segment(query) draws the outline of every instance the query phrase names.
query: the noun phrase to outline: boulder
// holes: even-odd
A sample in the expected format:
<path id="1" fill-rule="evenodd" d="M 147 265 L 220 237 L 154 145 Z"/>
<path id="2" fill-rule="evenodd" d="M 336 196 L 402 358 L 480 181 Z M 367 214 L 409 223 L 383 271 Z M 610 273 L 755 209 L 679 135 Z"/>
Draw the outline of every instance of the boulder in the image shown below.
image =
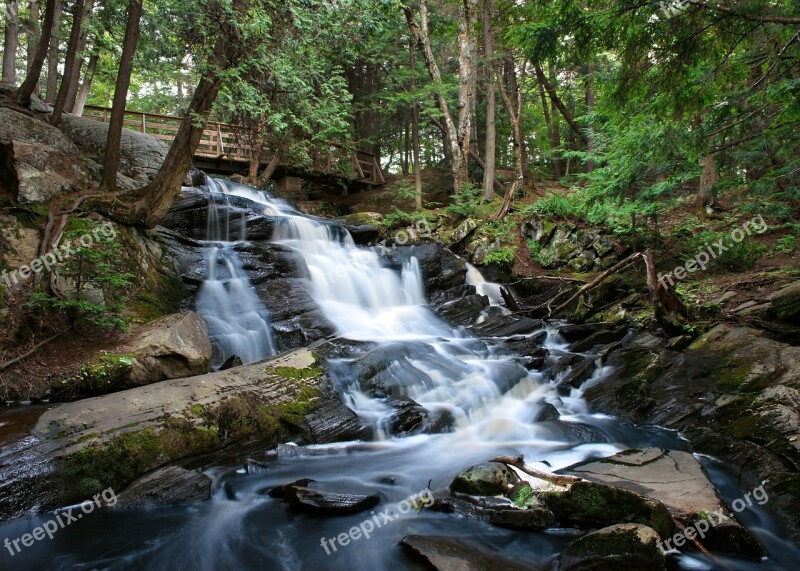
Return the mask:
<path id="1" fill-rule="evenodd" d="M 344 225 L 343 227 L 350 235 L 355 243 L 355 244 L 365 246 L 374 244 L 379 241 L 381 236 L 380 231 L 377 227 L 367 224 L 360 224 L 358 225 Z"/>
<path id="2" fill-rule="evenodd" d="M 0 155 L 5 156 L 5 162 L 13 173 L 11 180 L 15 182 L 16 198 L 19 203 L 44 203 L 59 195 L 86 189 L 92 176 L 91 170 L 79 156 L 71 155 L 52 147 L 38 143 L 12 141 L 7 144 L 0 143 Z"/>
<path id="3" fill-rule="evenodd" d="M 300 510 L 323 514 L 342 515 L 357 513 L 373 508 L 380 502 L 379 494 L 370 490 L 350 484 L 340 484 L 327 482 L 323 483 L 310 479 L 302 479 L 293 483 L 276 487 L 269 491 L 270 496 L 283 499 L 292 507 Z"/>
<path id="4" fill-rule="evenodd" d="M 622 569 L 635 569 L 639 571 L 662 571 L 666 569 L 664 552 L 659 541 L 659 535 L 652 529 L 644 525 L 628 523 L 609 526 L 586 535 L 569 545 L 560 555 L 560 571 L 618 571 Z"/>
<path id="5" fill-rule="evenodd" d="M 459 224 L 450 236 L 451 246 L 456 247 L 460 244 L 478 228 L 478 222 L 471 218 L 468 218 Z"/>
<path id="6" fill-rule="evenodd" d="M 133 355 L 129 384 L 135 386 L 156 382 L 166 379 L 186 377 L 207 373 L 210 367 L 212 350 L 205 321 L 196 313 L 191 311 L 182 314 L 170 315 L 150 324 L 123 348 L 122 352 Z"/>
<path id="7" fill-rule="evenodd" d="M 495 571 L 499 569 L 511 571 L 530 571 L 536 569 L 545 569 L 544 565 L 537 567 L 526 565 L 504 557 L 499 554 L 478 549 L 466 543 L 463 538 L 438 536 L 430 537 L 415 535 L 410 535 L 403 538 L 400 544 L 417 558 L 425 563 L 426 567 L 438 571 Z"/>
<path id="8" fill-rule="evenodd" d="M 770 306 L 768 310 L 768 315 L 779 320 L 796 324 L 800 319 L 800 282 L 795 282 L 773 294 L 770 297 Z"/>
<path id="9" fill-rule="evenodd" d="M 690 453 L 656 448 L 626 450 L 610 457 L 578 464 L 566 469 L 565 472 L 594 482 L 598 482 L 633 491 L 655 499 L 665 505 L 673 517 L 687 527 L 708 514 L 724 513 L 724 518 L 714 517 L 715 524 L 706 533 L 701 543 L 710 550 L 751 557 L 758 557 L 763 553 L 758 543 L 748 531 L 739 524 L 733 513 L 717 495 L 701 464 Z"/>
<path id="10" fill-rule="evenodd" d="M 117 506 L 132 508 L 137 508 L 199 502 L 211 499 L 212 491 L 212 480 L 201 472 L 187 470 L 178 466 L 168 466 L 146 475 L 136 480 L 117 496 Z"/>
<path id="11" fill-rule="evenodd" d="M 511 487 L 519 481 L 517 473 L 505 464 L 489 462 L 473 466 L 464 470 L 457 475 L 450 485 L 450 491 L 472 495 L 489 496 L 507 493 Z"/>
<path id="12" fill-rule="evenodd" d="M 423 279 L 426 296 L 429 298 L 436 292 L 463 285 L 465 282 L 467 270 L 465 261 L 445 248 L 443 244 L 438 242 L 429 242 L 413 246 L 399 246 L 383 254 L 383 258 L 387 265 L 398 270 L 402 268 L 404 262 L 412 256 L 418 258 Z"/>

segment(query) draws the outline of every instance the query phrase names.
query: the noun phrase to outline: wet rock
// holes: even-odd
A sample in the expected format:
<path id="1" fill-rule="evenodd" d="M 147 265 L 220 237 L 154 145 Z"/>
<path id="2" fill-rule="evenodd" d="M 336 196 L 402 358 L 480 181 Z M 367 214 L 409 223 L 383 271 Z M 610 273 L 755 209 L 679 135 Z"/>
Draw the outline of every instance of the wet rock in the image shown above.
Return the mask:
<path id="1" fill-rule="evenodd" d="M 755 488 L 770 474 L 765 489 L 769 493 L 771 506 L 785 506 L 776 512 L 782 517 L 794 539 L 800 538 L 800 503 L 796 498 L 797 472 L 800 465 L 800 453 L 796 445 L 800 424 L 792 412 L 800 374 L 800 348 L 771 339 L 756 329 L 718 325 L 681 352 L 665 350 L 638 337 L 610 355 L 607 364 L 614 368 L 611 373 L 585 390 L 584 396 L 592 409 L 617 416 L 624 421 L 659 425 L 678 430 L 690 441 L 694 450 L 715 456 L 741 470 L 744 486 Z"/>
<path id="2" fill-rule="evenodd" d="M 383 402 L 395 409 L 389 421 L 389 426 L 392 435 L 408 435 L 422 430 L 427 425 L 428 415 L 426 409 L 411 399 L 407 398 L 390 397 Z"/>
<path id="3" fill-rule="evenodd" d="M 221 371 L 232 369 L 243 365 L 242 361 L 240 357 L 236 355 L 232 355 L 220 366 L 218 370 Z"/>
<path id="4" fill-rule="evenodd" d="M 605 330 L 613 324 L 605 323 L 592 323 L 590 324 L 572 324 L 563 326 L 558 329 L 558 333 L 566 342 L 573 343 L 582 340 L 597 332 Z"/>
<path id="5" fill-rule="evenodd" d="M 662 571 L 666 569 L 664 552 L 659 543 L 659 535 L 652 529 L 643 525 L 629 523 L 610 526 L 588 534 L 569 545 L 560 555 L 560 570 L 565 571 L 617 571 L 621 569 L 635 569 L 639 571 Z"/>
<path id="6" fill-rule="evenodd" d="M 499 569 L 511 571 L 529 571 L 537 568 L 502 557 L 502 555 L 478 549 L 469 545 L 461 537 L 446 537 L 442 536 L 430 537 L 415 535 L 410 535 L 403 538 L 401 544 L 411 553 L 426 564 L 428 568 L 438 571 L 495 571 Z"/>
<path id="7" fill-rule="evenodd" d="M 117 505 L 121 507 L 138 508 L 146 506 L 157 506 L 199 502 L 211 499 L 212 481 L 208 476 L 196 471 L 192 471 L 176 466 L 170 466 L 155 471 L 136 480 L 122 492 L 117 495 L 118 501 Z"/>
<path id="8" fill-rule="evenodd" d="M 364 246 L 371 245 L 379 242 L 381 235 L 379 229 L 372 225 L 366 224 L 360 224 L 356 225 L 344 225 L 344 229 L 348 231 L 356 244 Z"/>
<path id="9" fill-rule="evenodd" d="M 532 507 L 525 509 L 520 509 L 516 508 L 492 510 L 489 512 L 488 521 L 493 525 L 515 529 L 538 530 L 543 530 L 555 526 L 556 522 L 554 514 L 548 509 L 541 507 Z"/>
<path id="10" fill-rule="evenodd" d="M 465 326 L 473 324 L 477 321 L 484 309 L 490 305 L 487 297 L 477 294 L 467 295 L 461 298 L 441 304 L 435 308 L 436 313 L 446 321 L 451 324 L 457 326 Z"/>
<path id="11" fill-rule="evenodd" d="M 382 257 L 389 267 L 400 270 L 403 264 L 409 257 L 414 256 L 419 260 L 426 295 L 429 299 L 436 292 L 463 285 L 466 277 L 466 262 L 445 248 L 442 243 L 429 242 L 413 246 L 401 246 L 384 253 Z"/>
<path id="12" fill-rule="evenodd" d="M 542 320 L 513 316 L 499 316 L 492 319 L 488 319 L 482 323 L 473 325 L 468 328 L 475 336 L 482 337 L 509 337 L 522 334 L 526 334 L 535 332 L 542 328 L 544 323 Z"/>
<path id="13" fill-rule="evenodd" d="M 573 366 L 558 382 L 556 386 L 560 393 L 569 394 L 570 390 L 580 388 L 581 385 L 593 375 L 596 369 L 596 361 L 592 358 L 586 358 Z"/>
<path id="14" fill-rule="evenodd" d="M 586 352 L 600 345 L 605 345 L 619 341 L 624 338 L 628 331 L 627 326 L 621 326 L 610 328 L 604 328 L 592 334 L 588 337 L 572 345 L 569 350 L 577 353 Z"/>
<path id="15" fill-rule="evenodd" d="M 532 421 L 535 422 L 544 422 L 555 421 L 560 418 L 560 414 L 557 409 L 553 404 L 547 402 L 543 402 L 538 405 L 539 409 Z"/>
<path id="16" fill-rule="evenodd" d="M 672 516 L 686 526 L 691 525 L 706 514 L 725 513 L 725 518 L 713 518 L 721 520 L 709 529 L 700 541 L 708 550 L 734 554 L 749 557 L 758 557 L 763 553 L 758 543 L 748 531 L 739 524 L 733 513 L 718 496 L 701 465 L 690 453 L 654 448 L 628 450 L 607 458 L 581 463 L 564 471 L 591 481 L 603 483 L 637 492 L 658 500 L 666 506 Z"/>
<path id="17" fill-rule="evenodd" d="M 663 538 L 669 537 L 673 531 L 672 517 L 666 507 L 659 501 L 629 490 L 595 482 L 585 481 L 574 482 L 566 491 L 542 491 L 536 493 L 536 498 L 541 506 L 551 510 L 559 524 L 576 526 L 582 528 L 593 528 L 622 523 L 638 523 L 652 527 Z"/>
<path id="18" fill-rule="evenodd" d="M 491 496 L 508 492 L 509 488 L 519 481 L 519 476 L 510 468 L 504 464 L 498 463 L 485 463 L 470 467 L 458 474 L 449 486 L 451 491 L 465 494 L 483 496 Z"/>
<path id="19" fill-rule="evenodd" d="M 323 483 L 308 479 L 302 479 L 292 483 L 274 488 L 268 492 L 270 496 L 283 499 L 293 507 L 300 510 L 333 515 L 342 515 L 358 513 L 375 507 L 380 501 L 379 494 L 362 487 L 348 484 L 340 484 L 327 482 Z"/>

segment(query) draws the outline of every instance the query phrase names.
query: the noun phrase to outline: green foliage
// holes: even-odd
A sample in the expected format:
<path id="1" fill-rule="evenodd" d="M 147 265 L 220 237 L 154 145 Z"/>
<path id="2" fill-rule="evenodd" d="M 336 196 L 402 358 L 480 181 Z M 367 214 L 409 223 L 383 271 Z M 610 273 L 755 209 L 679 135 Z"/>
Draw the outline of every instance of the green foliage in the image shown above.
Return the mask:
<path id="1" fill-rule="evenodd" d="M 486 255 L 485 262 L 499 265 L 509 266 L 513 264 L 516 257 L 517 247 L 515 246 L 502 246 Z"/>
<path id="2" fill-rule="evenodd" d="M 797 236 L 793 234 L 777 240 L 776 249 L 780 252 L 784 254 L 793 254 L 800 251 L 800 242 Z"/>
<path id="3" fill-rule="evenodd" d="M 537 215 L 541 215 L 549 217 L 556 217 L 564 219 L 580 216 L 580 210 L 576 204 L 575 195 L 569 195 L 565 196 L 559 195 L 551 195 L 537 201 L 533 204 L 522 209 L 522 213 L 526 216 Z"/>
<path id="4" fill-rule="evenodd" d="M 459 193 L 450 197 L 453 202 L 444 209 L 448 213 L 462 218 L 477 217 L 481 217 L 481 211 L 480 207 L 482 196 L 482 191 L 479 186 L 471 184 L 466 184 Z"/>
<path id="5" fill-rule="evenodd" d="M 720 253 L 708 264 L 708 268 L 721 268 L 732 271 L 739 271 L 752 268 L 756 263 L 768 250 L 765 246 L 746 237 L 740 242 L 734 242 L 729 233 L 714 232 L 708 230 L 688 239 L 683 253 L 686 258 L 694 257 L 699 251 L 706 251 L 710 246 L 716 252 L 715 244 L 722 240 L 724 245 L 727 249 Z"/>
<path id="6" fill-rule="evenodd" d="M 71 219 L 64 233 L 62 243 L 71 244 L 72 253 L 63 255 L 61 260 L 42 272 L 46 278 L 53 271 L 66 284 L 67 294 L 66 298 L 49 294 L 40 289 L 28 294 L 25 308 L 45 313 L 63 313 L 73 325 L 91 325 L 106 329 L 125 331 L 131 319 L 122 315 L 135 277 L 126 264 L 122 245 L 108 229 L 113 227 L 103 225 L 93 219 Z"/>

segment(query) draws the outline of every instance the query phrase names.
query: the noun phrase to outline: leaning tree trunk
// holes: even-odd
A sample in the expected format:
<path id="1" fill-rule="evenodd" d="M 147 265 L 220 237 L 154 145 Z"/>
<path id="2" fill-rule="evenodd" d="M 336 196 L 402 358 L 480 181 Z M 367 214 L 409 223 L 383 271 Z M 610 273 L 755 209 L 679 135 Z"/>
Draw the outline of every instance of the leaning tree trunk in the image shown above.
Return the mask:
<path id="1" fill-rule="evenodd" d="M 51 38 L 48 55 L 48 67 L 45 98 L 45 102 L 52 105 L 56 99 L 58 83 L 59 46 L 60 40 L 59 35 L 62 16 L 62 9 L 61 0 L 56 0 L 56 5 L 54 18 L 53 31 Z"/>
<path id="2" fill-rule="evenodd" d="M 55 0 L 48 0 L 46 6 L 41 35 L 39 38 L 38 47 L 31 63 L 30 70 L 25 80 L 18 91 L 17 102 L 21 107 L 26 108 L 30 105 L 31 98 L 39 82 L 44 61 L 46 57 L 51 38 L 55 12 Z"/>
<path id="3" fill-rule="evenodd" d="M 106 150 L 100 189 L 106 192 L 111 192 L 115 189 L 119 160 L 122 133 L 127 96 L 129 87 L 133 64 L 133 60 L 139 35 L 139 31 L 142 12 L 142 0 L 131 0 L 129 7 L 128 18 L 119 68 L 115 88 L 106 146 Z M 76 8 L 76 17 L 80 10 Z"/>
<path id="4" fill-rule="evenodd" d="M 522 105 L 522 98 L 521 93 L 514 93 L 514 99 L 510 96 L 502 78 L 498 75 L 497 84 L 511 120 L 514 140 L 515 160 L 515 180 L 505 195 L 503 204 L 495 217 L 497 221 L 504 219 L 510 209 L 515 193 L 520 190 L 524 189 L 524 175 L 526 168 L 525 159 L 524 140 L 521 121 Z M 516 72 L 513 59 L 509 58 L 507 62 L 510 73 L 516 77 Z M 519 85 L 515 80 L 513 84 L 518 92 Z"/>
<path id="5" fill-rule="evenodd" d="M 99 60 L 99 55 L 95 53 L 91 55 L 85 72 L 83 81 L 74 106 L 71 113 L 77 116 L 82 116 L 84 107 L 88 98 L 95 71 Z"/>
<path id="6" fill-rule="evenodd" d="M 55 126 L 59 125 L 67 102 L 69 87 L 72 81 L 73 77 L 79 75 L 80 59 L 78 58 L 79 44 L 85 10 L 80 1 L 76 0 L 74 7 L 73 20 L 66 53 L 64 65 L 64 73 L 61 84 L 50 120 L 51 124 Z"/>
<path id="7" fill-rule="evenodd" d="M 30 73 L 38 50 L 39 36 L 40 2 L 37 0 L 31 0 L 29 3 L 29 17 L 27 23 L 27 58 L 26 71 Z"/>
<path id="8" fill-rule="evenodd" d="M 548 80 L 539 64 L 535 62 L 534 68 L 537 78 L 546 91 L 552 102 L 556 107 L 574 132 L 578 135 L 585 144 L 588 144 L 586 136 L 580 128 L 573 115 L 562 101 L 552 83 Z"/>
<path id="9" fill-rule="evenodd" d="M 4 35 L 4 51 L 3 62 L 2 81 L 12 84 L 16 83 L 16 55 L 18 44 L 19 25 L 18 6 L 18 0 L 7 0 L 6 5 L 6 23 Z"/>
<path id="10" fill-rule="evenodd" d="M 88 37 L 89 29 L 85 24 L 91 17 L 94 7 L 95 0 L 85 0 L 84 12 L 82 18 L 83 24 L 76 48 L 77 61 L 75 65 L 75 72 L 70 76 L 67 88 L 67 93 L 65 105 L 65 111 L 73 111 L 75 107 L 80 84 L 81 71 L 84 63 L 84 59 L 81 55 L 86 47 Z"/>

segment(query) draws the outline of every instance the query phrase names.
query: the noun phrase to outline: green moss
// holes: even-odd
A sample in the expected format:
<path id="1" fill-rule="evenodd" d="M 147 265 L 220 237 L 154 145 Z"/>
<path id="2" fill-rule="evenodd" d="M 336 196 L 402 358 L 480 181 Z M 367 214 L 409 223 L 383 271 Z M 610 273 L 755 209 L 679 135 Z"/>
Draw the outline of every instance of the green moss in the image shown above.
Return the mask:
<path id="1" fill-rule="evenodd" d="M 198 404 L 192 404 L 188 409 L 191 415 L 198 417 L 202 417 L 205 412 L 205 406 Z"/>
<path id="2" fill-rule="evenodd" d="M 96 361 L 82 366 L 80 371 L 79 388 L 82 393 L 89 394 L 105 393 L 125 386 L 132 370 L 134 354 L 124 354 L 120 355 L 106 354 Z"/>
<path id="3" fill-rule="evenodd" d="M 132 310 L 138 319 L 145 322 L 154 320 L 177 311 L 183 296 L 183 283 L 175 277 L 159 274 L 154 278 L 149 280 L 139 292 L 132 306 Z"/>
<path id="4" fill-rule="evenodd" d="M 297 380 L 307 380 L 319 377 L 323 375 L 323 369 L 316 364 L 306 368 L 301 369 L 285 366 L 280 366 L 266 369 L 267 373 L 288 379 Z"/>

